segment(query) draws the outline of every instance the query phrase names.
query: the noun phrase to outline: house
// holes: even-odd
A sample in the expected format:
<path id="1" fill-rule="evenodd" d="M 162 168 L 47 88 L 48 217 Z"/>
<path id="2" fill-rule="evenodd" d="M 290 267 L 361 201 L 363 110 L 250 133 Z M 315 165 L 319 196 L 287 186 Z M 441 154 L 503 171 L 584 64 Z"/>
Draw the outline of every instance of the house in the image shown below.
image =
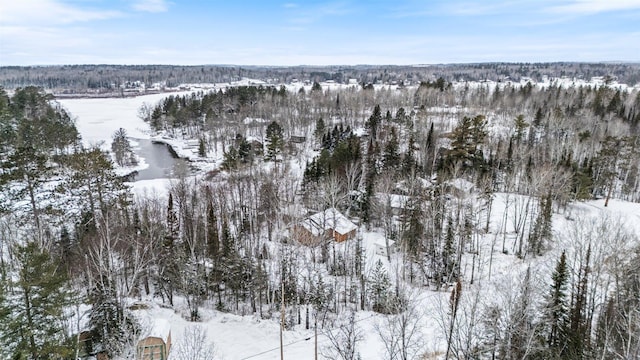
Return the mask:
<path id="1" fill-rule="evenodd" d="M 375 194 L 376 199 L 381 206 L 385 207 L 389 207 L 393 215 L 399 216 L 405 209 L 409 203 L 410 197 L 406 195 L 397 194 L 389 193 L 382 193 L 380 192 Z"/>
<path id="2" fill-rule="evenodd" d="M 388 240 L 389 246 L 389 253 L 387 253 L 387 245 L 385 239 L 378 239 L 374 242 L 375 248 L 375 254 L 381 256 L 386 257 L 395 252 L 395 242 L 391 240 Z"/>
<path id="3" fill-rule="evenodd" d="M 293 227 L 293 238 L 306 245 L 316 245 L 327 239 L 332 239 L 339 243 L 355 237 L 356 231 L 358 227 L 335 208 L 329 208 L 324 211 L 305 218 Z"/>
<path id="4" fill-rule="evenodd" d="M 164 319 L 156 319 L 151 330 L 147 336 L 139 340 L 137 346 L 137 360 L 167 360 L 171 347 L 171 330 L 169 322 Z"/>

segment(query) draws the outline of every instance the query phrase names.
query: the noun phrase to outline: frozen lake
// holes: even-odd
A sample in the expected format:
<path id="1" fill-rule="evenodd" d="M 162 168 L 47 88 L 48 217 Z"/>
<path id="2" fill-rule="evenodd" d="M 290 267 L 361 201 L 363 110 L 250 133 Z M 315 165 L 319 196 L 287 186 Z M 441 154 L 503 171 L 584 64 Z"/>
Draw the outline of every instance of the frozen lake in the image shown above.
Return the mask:
<path id="1" fill-rule="evenodd" d="M 98 146 L 106 150 L 110 149 L 113 133 L 120 128 L 125 129 L 132 143 L 135 153 L 142 158 L 142 162 L 148 166 L 138 171 L 135 181 L 142 180 L 149 180 L 169 177 L 176 159 L 173 158 L 166 145 L 153 143 L 149 140 L 151 136 L 151 127 L 138 116 L 139 110 L 143 104 L 154 106 L 164 98 L 173 95 L 184 95 L 192 92 L 183 92 L 179 93 L 164 93 L 125 98 L 99 98 L 61 99 L 57 101 L 69 111 L 71 116 L 75 119 L 77 128 L 85 146 Z"/>

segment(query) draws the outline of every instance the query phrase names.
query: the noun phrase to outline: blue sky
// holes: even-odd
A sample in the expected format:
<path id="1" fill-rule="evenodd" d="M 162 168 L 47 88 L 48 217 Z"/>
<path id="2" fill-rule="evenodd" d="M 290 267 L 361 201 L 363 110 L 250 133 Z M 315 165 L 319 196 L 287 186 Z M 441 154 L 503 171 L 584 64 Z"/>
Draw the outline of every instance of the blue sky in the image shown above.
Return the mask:
<path id="1" fill-rule="evenodd" d="M 640 61 L 640 0 L 493 0 L 475 1 L 440 0 L 299 1 L 241 0 L 0 0 L 0 65 L 99 64 L 238 64 L 242 65 L 417 64 L 508 61 L 521 62 L 571 61 Z"/>

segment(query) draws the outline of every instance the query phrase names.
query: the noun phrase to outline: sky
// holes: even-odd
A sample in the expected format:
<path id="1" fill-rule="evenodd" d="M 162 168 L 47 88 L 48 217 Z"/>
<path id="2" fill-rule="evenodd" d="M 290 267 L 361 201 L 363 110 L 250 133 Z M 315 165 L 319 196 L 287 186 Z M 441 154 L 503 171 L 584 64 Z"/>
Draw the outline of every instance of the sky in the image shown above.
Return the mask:
<path id="1" fill-rule="evenodd" d="M 206 0 L 0 0 L 0 65 L 113 64 L 166 64 L 189 65 L 217 64 L 256 65 L 318 65 L 395 64 L 399 65 L 490 62 L 609 61 L 640 62 L 640 0 L 494 0 L 472 1 L 450 0 L 340 0 L 336 1 Z"/>

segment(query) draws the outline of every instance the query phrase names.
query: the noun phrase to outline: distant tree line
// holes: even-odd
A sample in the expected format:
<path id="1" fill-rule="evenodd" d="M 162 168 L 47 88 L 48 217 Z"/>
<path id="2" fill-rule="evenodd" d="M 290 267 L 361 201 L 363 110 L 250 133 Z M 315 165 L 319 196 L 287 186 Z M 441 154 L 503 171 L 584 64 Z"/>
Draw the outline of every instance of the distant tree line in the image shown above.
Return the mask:
<path id="1" fill-rule="evenodd" d="M 347 83 L 351 78 L 362 84 L 373 84 L 378 82 L 403 84 L 405 80 L 417 84 L 423 81 L 432 81 L 440 77 L 448 81 L 479 81 L 484 80 L 501 81 L 508 80 L 519 81 L 524 77 L 539 81 L 545 76 L 552 78 L 563 77 L 576 78 L 588 80 L 592 77 L 598 76 L 632 85 L 640 82 L 640 66 L 636 64 L 594 63 L 579 63 L 563 62 L 561 63 L 494 63 L 399 66 L 386 65 L 382 66 L 307 66 L 273 67 L 213 65 L 191 66 L 159 65 L 67 65 L 45 66 L 8 66 L 0 67 L 0 84 L 9 89 L 34 85 L 60 93 L 111 92 L 126 84 L 138 81 L 150 86 L 155 83 L 164 83 L 168 87 L 174 87 L 181 84 L 230 82 L 244 78 L 257 79 L 266 79 L 271 84 L 288 83 L 295 79 L 300 81 L 319 82 L 331 80 L 340 83 Z"/>

